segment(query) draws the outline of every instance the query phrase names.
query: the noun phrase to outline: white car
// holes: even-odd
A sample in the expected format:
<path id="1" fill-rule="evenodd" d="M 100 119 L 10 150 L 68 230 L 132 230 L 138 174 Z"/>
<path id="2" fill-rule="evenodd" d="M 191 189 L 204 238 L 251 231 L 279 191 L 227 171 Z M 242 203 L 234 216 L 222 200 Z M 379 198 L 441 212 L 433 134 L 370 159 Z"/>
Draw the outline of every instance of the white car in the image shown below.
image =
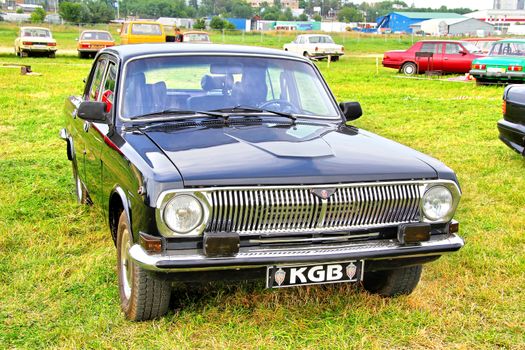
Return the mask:
<path id="1" fill-rule="evenodd" d="M 57 48 L 56 40 L 53 38 L 50 29 L 39 27 L 21 27 L 20 29 L 19 36 L 15 39 L 14 46 L 16 56 L 25 57 L 35 53 L 44 54 L 51 58 L 54 58 Z"/>
<path id="2" fill-rule="evenodd" d="M 303 56 L 320 59 L 321 58 L 326 58 L 331 55 L 331 61 L 337 61 L 340 56 L 344 55 L 344 46 L 336 44 L 329 35 L 315 34 L 305 34 L 303 35 L 298 35 L 294 41 L 288 44 L 285 44 L 283 48 L 286 51 L 294 52 Z"/>

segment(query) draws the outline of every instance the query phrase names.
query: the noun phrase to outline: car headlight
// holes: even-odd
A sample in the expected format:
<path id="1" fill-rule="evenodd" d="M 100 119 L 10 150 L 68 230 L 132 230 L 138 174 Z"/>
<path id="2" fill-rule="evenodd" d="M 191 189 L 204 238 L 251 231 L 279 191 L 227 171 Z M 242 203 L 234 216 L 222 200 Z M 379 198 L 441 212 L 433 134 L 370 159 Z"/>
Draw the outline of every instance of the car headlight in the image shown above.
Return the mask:
<path id="1" fill-rule="evenodd" d="M 431 221 L 449 221 L 452 217 L 454 210 L 454 199 L 450 190 L 444 186 L 438 185 L 429 188 L 422 197 L 422 208 L 424 216 Z"/>
<path id="2" fill-rule="evenodd" d="M 181 194 L 173 197 L 166 205 L 163 212 L 163 218 L 165 223 L 170 229 L 179 234 L 187 233 L 195 229 L 203 220 L 203 208 L 201 202 L 194 196 L 185 194 Z"/>

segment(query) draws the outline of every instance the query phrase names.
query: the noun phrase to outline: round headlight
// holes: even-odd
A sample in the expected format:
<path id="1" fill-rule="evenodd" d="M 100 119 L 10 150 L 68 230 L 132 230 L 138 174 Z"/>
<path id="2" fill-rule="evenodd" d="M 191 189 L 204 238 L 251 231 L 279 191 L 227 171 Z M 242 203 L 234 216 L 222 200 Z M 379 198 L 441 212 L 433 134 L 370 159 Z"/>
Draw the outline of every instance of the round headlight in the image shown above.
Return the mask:
<path id="1" fill-rule="evenodd" d="M 423 209 L 423 213 L 429 220 L 433 221 L 437 221 L 445 219 L 450 219 L 449 217 L 453 209 L 453 198 L 452 194 L 449 189 L 443 186 L 434 186 L 426 191 L 423 197 L 422 205 Z"/>
<path id="2" fill-rule="evenodd" d="M 170 229 L 177 233 L 183 234 L 191 231 L 197 227 L 202 222 L 203 216 L 203 209 L 201 204 L 198 199 L 190 195 L 181 194 L 176 196 L 168 202 L 164 209 L 164 213 L 163 217 L 166 224 Z"/>

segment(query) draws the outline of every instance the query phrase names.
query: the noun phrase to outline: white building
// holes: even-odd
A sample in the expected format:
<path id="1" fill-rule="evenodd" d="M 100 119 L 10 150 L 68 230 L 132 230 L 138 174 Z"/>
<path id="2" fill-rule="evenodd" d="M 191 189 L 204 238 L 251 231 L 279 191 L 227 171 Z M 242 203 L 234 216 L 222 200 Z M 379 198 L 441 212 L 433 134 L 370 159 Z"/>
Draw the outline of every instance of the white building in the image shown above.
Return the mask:
<path id="1" fill-rule="evenodd" d="M 495 30 L 501 31 L 505 33 L 510 25 L 514 23 L 521 22 L 525 22 L 525 10 L 481 10 L 466 14 L 465 16 L 489 23 L 493 25 Z"/>
<path id="2" fill-rule="evenodd" d="M 493 9 L 500 10 L 523 10 L 524 8 L 524 0 L 494 0 L 494 2 Z"/>
<path id="3" fill-rule="evenodd" d="M 494 31 L 494 26 L 489 23 L 472 18 L 468 18 L 451 18 L 431 19 L 416 23 L 410 26 L 414 32 L 423 32 L 426 34 L 436 36 L 440 36 L 453 35 L 451 36 L 464 35 L 476 36 L 482 33 L 485 35 L 492 34 Z"/>

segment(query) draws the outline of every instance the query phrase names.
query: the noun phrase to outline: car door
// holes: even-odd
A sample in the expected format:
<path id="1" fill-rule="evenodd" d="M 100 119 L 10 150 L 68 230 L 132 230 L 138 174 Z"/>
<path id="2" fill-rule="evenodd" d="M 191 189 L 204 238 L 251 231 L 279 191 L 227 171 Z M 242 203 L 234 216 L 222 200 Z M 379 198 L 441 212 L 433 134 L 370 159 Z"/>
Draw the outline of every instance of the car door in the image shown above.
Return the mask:
<path id="1" fill-rule="evenodd" d="M 90 195 L 92 202 L 96 203 L 99 199 L 101 171 L 100 158 L 101 147 L 103 143 L 102 131 L 107 133 L 108 126 L 103 124 L 84 121 L 83 126 L 84 154 L 84 183 Z M 83 100 L 90 101 L 101 101 L 104 93 L 104 84 L 110 62 L 107 56 L 103 55 L 98 59 L 96 68 L 92 78 L 90 88 Z"/>
<path id="2" fill-rule="evenodd" d="M 443 44 L 440 42 L 423 42 L 418 52 L 425 53 L 432 53 L 432 57 L 428 58 L 429 57 L 422 57 L 416 58 L 416 62 L 418 63 L 419 67 L 419 71 L 436 70 L 442 70 L 443 66 Z"/>
<path id="3" fill-rule="evenodd" d="M 93 122 L 88 129 L 86 140 L 86 148 L 87 150 L 85 158 L 86 170 L 86 178 L 87 184 L 91 189 L 93 201 L 100 201 L 103 207 L 106 203 L 102 201 L 103 190 L 102 171 L 102 164 L 101 155 L 105 147 L 108 147 L 107 136 L 110 129 L 109 125 L 102 123 L 97 123 Z M 98 94 L 97 101 L 106 103 L 106 112 L 109 113 L 112 120 L 114 111 L 113 106 L 115 91 L 117 72 L 118 67 L 116 61 L 108 57 L 105 72 L 100 87 L 100 93 Z"/>
<path id="4" fill-rule="evenodd" d="M 472 60 L 472 56 L 463 46 L 458 43 L 445 43 L 445 48 L 443 60 L 443 71 L 447 72 L 456 73 L 467 73 L 470 69 Z"/>

